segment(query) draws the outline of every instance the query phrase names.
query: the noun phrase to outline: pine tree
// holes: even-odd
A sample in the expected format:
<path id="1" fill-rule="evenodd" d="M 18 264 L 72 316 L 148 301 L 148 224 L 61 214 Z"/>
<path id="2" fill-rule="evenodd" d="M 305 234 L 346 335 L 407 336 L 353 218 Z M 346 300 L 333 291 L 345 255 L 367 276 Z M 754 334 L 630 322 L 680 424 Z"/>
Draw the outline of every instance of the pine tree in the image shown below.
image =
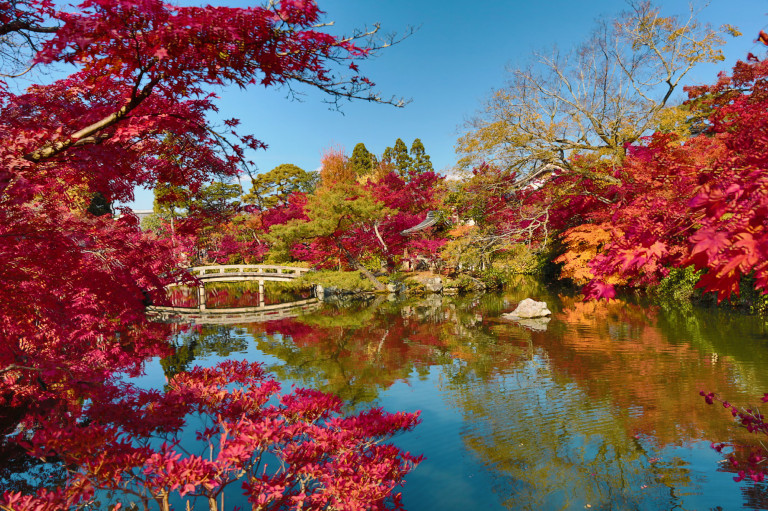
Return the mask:
<path id="1" fill-rule="evenodd" d="M 416 138 L 413 142 L 410 150 L 411 164 L 410 172 L 411 176 L 414 176 L 422 174 L 426 172 L 432 172 L 434 171 L 432 163 L 429 155 L 427 155 L 423 144 L 419 138 Z"/>
<path id="2" fill-rule="evenodd" d="M 286 205 L 290 195 L 296 192 L 312 193 L 317 183 L 318 176 L 316 172 L 307 172 L 294 164 L 284 163 L 274 168 L 267 173 L 259 175 L 252 179 L 252 188 L 250 192 L 245 198 L 246 202 L 254 204 L 262 211 L 279 205 Z"/>
<path id="3" fill-rule="evenodd" d="M 353 150 L 350 162 L 357 176 L 365 176 L 371 174 L 377 165 L 376 157 L 368 151 L 363 142 L 356 144 Z"/>
<path id="4" fill-rule="evenodd" d="M 384 162 L 393 164 L 394 170 L 402 177 L 406 179 L 410 172 L 412 163 L 406 144 L 399 137 L 395 143 L 394 148 L 387 147 L 382 158 Z"/>

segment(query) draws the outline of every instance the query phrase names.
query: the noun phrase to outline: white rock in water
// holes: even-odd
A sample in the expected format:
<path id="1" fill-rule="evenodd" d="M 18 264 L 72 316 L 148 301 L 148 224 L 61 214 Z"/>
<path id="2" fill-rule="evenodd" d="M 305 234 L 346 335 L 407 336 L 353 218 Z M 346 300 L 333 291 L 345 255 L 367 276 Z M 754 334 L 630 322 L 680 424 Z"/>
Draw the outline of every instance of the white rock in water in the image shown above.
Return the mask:
<path id="1" fill-rule="evenodd" d="M 551 311 L 547 307 L 546 302 L 538 302 L 529 298 L 526 298 L 519 303 L 517 307 L 513 312 L 501 315 L 503 317 L 508 319 L 531 318 L 537 318 L 551 315 Z"/>

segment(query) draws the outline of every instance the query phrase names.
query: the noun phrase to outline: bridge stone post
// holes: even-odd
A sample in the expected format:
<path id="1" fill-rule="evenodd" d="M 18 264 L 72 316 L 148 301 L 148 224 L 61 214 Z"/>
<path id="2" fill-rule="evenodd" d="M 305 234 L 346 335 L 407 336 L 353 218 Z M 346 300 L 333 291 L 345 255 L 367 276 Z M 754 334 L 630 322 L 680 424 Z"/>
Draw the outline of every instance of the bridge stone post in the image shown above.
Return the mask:
<path id="1" fill-rule="evenodd" d="M 198 299 L 199 309 L 201 310 L 205 310 L 206 308 L 206 297 L 205 288 L 203 284 L 198 285 Z"/>
<path id="2" fill-rule="evenodd" d="M 259 299 L 259 306 L 264 308 L 265 304 L 265 282 L 263 279 L 259 279 L 258 281 L 259 289 L 258 287 Z"/>

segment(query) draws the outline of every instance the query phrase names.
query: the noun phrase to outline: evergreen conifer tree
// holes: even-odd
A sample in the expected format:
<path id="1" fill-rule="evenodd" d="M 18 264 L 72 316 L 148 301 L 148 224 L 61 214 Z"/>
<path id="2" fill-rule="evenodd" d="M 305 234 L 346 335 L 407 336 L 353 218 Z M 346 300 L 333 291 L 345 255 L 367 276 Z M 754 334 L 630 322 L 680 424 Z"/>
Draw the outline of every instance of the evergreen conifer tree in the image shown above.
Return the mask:
<path id="1" fill-rule="evenodd" d="M 395 171 L 403 178 L 407 178 L 410 172 L 412 163 L 411 159 L 408 153 L 408 149 L 402 139 L 398 138 L 395 143 L 394 148 L 387 147 L 383 155 L 383 160 L 393 165 Z"/>
<path id="2" fill-rule="evenodd" d="M 357 176 L 365 176 L 371 174 L 377 165 L 376 157 L 368 151 L 363 142 L 361 142 L 354 147 L 351 157 L 351 164 L 354 169 Z"/>
<path id="3" fill-rule="evenodd" d="M 284 163 L 274 168 L 265 174 L 261 174 L 252 179 L 252 189 L 245 199 L 247 203 L 255 204 L 261 211 L 277 206 L 286 204 L 290 195 L 297 192 L 311 193 L 317 184 L 318 176 L 316 172 L 307 172 L 294 164 Z"/>
<path id="4" fill-rule="evenodd" d="M 423 144 L 419 138 L 416 138 L 413 142 L 410 150 L 411 164 L 410 172 L 412 176 L 418 175 L 427 172 L 432 172 L 434 171 L 432 163 L 429 155 L 427 155 Z"/>

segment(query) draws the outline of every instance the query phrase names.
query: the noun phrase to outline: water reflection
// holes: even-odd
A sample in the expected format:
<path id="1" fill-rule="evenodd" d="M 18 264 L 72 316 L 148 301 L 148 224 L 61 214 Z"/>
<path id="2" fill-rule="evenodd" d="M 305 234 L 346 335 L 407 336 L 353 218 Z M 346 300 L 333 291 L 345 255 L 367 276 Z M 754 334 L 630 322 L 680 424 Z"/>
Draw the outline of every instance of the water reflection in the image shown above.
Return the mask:
<path id="1" fill-rule="evenodd" d="M 147 313 L 154 321 L 166 323 L 175 323 L 183 325 L 233 325 L 267 321 L 298 316 L 308 311 L 318 308 L 321 303 L 307 291 L 298 292 L 287 290 L 275 289 L 274 285 L 269 287 L 256 283 L 247 281 L 236 283 L 216 283 L 196 288 L 185 286 L 174 286 L 167 289 L 170 306 L 153 305 L 148 308 Z M 270 291 L 265 293 L 265 287 Z"/>
<path id="2" fill-rule="evenodd" d="M 588 506 L 598 509 L 636 509 L 641 504 L 652 509 L 664 509 L 668 485 L 687 486 L 690 480 L 687 470 L 676 467 L 674 463 L 657 463 L 651 466 L 648 461 L 649 456 L 639 439 L 625 434 L 624 420 L 607 399 L 596 403 L 570 382 L 558 380 L 542 350 L 491 382 L 472 381 L 453 389 L 452 395 L 467 418 L 467 426 L 463 432 L 463 440 L 468 449 L 483 460 L 485 467 L 494 474 L 494 489 L 503 505 L 513 509 L 574 509 Z"/>
<path id="3" fill-rule="evenodd" d="M 448 298 L 438 296 L 394 302 L 383 299 L 345 309 L 331 306 L 295 318 L 241 325 L 235 329 L 205 327 L 178 337 L 176 359 L 165 359 L 162 366 L 170 373 L 185 368 L 192 358 L 229 357 L 234 350 L 269 361 L 269 369 L 284 381 L 337 393 L 355 409 L 375 402 L 393 410 L 423 408 L 425 421 L 414 433 L 399 440 L 405 448 L 426 454 L 427 459 L 411 477 L 403 495 L 408 509 L 664 509 L 767 508 L 764 485 L 736 486 L 708 441 L 745 440 L 720 410 L 704 405 L 698 393 L 702 389 L 717 391 L 733 401 L 748 402 L 768 388 L 768 336 L 764 320 L 698 309 L 681 313 L 660 307 L 617 301 L 596 304 L 550 294 L 537 283 L 522 282 L 506 294 Z M 499 319 L 526 296 L 547 301 L 554 316 L 543 331 Z"/>
<path id="4" fill-rule="evenodd" d="M 245 281 L 241 282 L 220 282 L 204 284 L 202 294 L 199 287 L 189 286 L 172 286 L 167 289 L 168 299 L 173 307 L 184 309 L 189 308 L 200 308 L 202 295 L 205 305 L 207 309 L 232 309 L 250 307 L 266 306 L 307 299 L 311 296 L 311 291 L 298 291 L 289 289 L 277 282 L 265 282 L 262 288 L 257 281 Z"/>

